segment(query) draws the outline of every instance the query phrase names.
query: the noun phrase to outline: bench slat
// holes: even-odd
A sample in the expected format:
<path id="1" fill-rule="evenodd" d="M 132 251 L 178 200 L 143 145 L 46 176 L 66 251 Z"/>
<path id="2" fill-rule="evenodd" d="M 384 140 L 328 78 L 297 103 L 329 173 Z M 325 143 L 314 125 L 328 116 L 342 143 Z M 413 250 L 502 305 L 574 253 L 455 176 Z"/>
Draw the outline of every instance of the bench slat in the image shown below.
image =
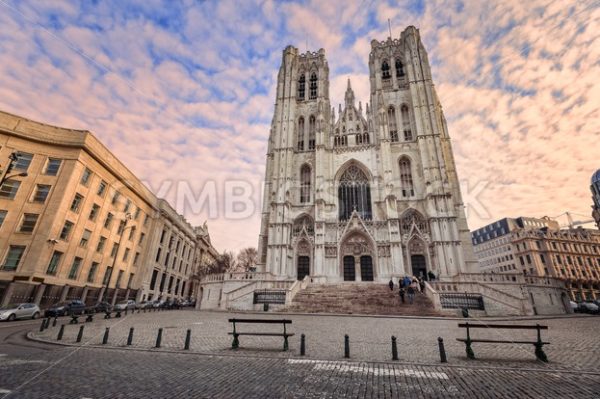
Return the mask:
<path id="1" fill-rule="evenodd" d="M 530 329 L 537 330 L 539 326 L 531 325 L 512 325 L 490 324 L 486 324 L 488 325 L 482 324 L 461 324 L 457 324 L 459 328 L 473 328 L 487 328 L 510 329 Z M 539 329 L 543 330 L 547 330 L 549 327 L 540 325 Z"/>
<path id="2" fill-rule="evenodd" d="M 292 320 L 282 319 L 229 319 L 229 322 L 242 323 L 256 323 L 275 324 L 292 324 Z"/>
<path id="3" fill-rule="evenodd" d="M 524 344 L 532 344 L 534 345 L 538 343 L 534 341 L 518 341 L 498 340 L 476 339 L 469 340 L 473 343 L 503 343 Z M 464 342 L 468 341 L 465 339 L 457 338 L 457 341 Z M 543 345 L 548 345 L 551 343 L 547 342 L 542 342 Z"/>

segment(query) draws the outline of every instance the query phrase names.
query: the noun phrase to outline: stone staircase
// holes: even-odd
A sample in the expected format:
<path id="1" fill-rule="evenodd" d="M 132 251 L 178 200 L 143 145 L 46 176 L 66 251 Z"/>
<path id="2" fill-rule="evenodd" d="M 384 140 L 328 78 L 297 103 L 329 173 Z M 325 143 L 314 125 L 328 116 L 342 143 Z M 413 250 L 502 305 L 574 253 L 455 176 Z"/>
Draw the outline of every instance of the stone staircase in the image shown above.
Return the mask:
<path id="1" fill-rule="evenodd" d="M 434 309 L 433 305 L 426 295 L 417 292 L 413 305 L 408 304 L 407 296 L 405 296 L 406 303 L 401 304 L 397 284 L 392 292 L 387 284 L 371 283 L 341 283 L 339 284 L 310 285 L 296 295 L 291 304 L 284 311 L 304 313 L 364 314 L 369 315 L 393 315 L 416 316 L 443 316 Z"/>

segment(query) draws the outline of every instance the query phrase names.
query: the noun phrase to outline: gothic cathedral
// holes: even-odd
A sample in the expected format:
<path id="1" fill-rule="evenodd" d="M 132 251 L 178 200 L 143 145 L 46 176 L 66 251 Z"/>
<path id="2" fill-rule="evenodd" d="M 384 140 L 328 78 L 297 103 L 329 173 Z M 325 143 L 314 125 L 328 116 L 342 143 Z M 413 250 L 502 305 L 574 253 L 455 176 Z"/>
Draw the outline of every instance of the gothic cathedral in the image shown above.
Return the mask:
<path id="1" fill-rule="evenodd" d="M 269 138 L 259 248 L 259 269 L 281 279 L 302 279 L 308 276 L 315 282 L 372 281 L 387 282 L 390 278 L 404 275 L 443 278 L 477 271 L 445 118 L 433 84 L 428 59 L 417 29 L 411 26 L 402 33 L 399 39 L 373 40 L 369 57 L 370 101 L 363 110 L 361 102 L 357 104 L 349 80 L 345 96 L 345 104 L 336 113 L 329 100 L 329 72 L 324 50 L 301 54 L 292 45 L 285 48 L 278 76 L 275 109 Z"/>

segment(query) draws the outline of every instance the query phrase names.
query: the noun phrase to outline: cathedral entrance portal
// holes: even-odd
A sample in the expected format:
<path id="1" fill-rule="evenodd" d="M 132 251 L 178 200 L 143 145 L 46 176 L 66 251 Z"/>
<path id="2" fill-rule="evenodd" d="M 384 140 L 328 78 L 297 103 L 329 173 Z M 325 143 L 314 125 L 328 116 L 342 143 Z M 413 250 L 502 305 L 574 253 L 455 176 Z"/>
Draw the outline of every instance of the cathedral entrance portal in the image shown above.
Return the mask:
<path id="1" fill-rule="evenodd" d="M 417 277 L 421 277 L 426 280 L 427 280 L 427 276 L 426 263 L 425 257 L 422 255 L 412 255 L 411 258 L 412 274 Z"/>
<path id="2" fill-rule="evenodd" d="M 360 260 L 361 278 L 362 281 L 373 281 L 373 267 L 372 260 L 371 256 L 361 256 Z"/>
<path id="3" fill-rule="evenodd" d="M 355 260 L 353 256 L 344 256 L 343 261 L 344 281 L 355 281 L 356 277 L 355 272 Z"/>
<path id="4" fill-rule="evenodd" d="M 299 280 L 303 280 L 306 276 L 310 274 L 310 260 L 309 256 L 298 256 L 297 261 L 297 279 Z"/>

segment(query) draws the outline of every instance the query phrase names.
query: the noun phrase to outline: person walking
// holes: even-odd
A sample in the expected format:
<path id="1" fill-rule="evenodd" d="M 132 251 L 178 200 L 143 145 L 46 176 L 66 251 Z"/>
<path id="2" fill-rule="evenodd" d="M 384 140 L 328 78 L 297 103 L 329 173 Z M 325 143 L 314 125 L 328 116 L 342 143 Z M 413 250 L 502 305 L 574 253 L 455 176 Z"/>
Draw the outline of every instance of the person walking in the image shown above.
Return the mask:
<path id="1" fill-rule="evenodd" d="M 405 291 L 403 287 L 400 287 L 399 292 L 399 296 L 402 304 L 406 303 L 405 302 Z"/>
<path id="2" fill-rule="evenodd" d="M 408 300 L 409 304 L 413 304 L 414 299 L 415 295 L 415 289 L 412 284 L 408 286 L 407 290 Z"/>
<path id="3" fill-rule="evenodd" d="M 425 289 L 425 283 L 423 278 L 421 277 L 419 277 L 418 284 L 419 284 L 420 292 L 423 293 L 424 293 Z"/>
<path id="4" fill-rule="evenodd" d="M 390 279 L 389 284 L 388 284 L 391 291 L 393 291 L 394 285 L 393 279 Z"/>

